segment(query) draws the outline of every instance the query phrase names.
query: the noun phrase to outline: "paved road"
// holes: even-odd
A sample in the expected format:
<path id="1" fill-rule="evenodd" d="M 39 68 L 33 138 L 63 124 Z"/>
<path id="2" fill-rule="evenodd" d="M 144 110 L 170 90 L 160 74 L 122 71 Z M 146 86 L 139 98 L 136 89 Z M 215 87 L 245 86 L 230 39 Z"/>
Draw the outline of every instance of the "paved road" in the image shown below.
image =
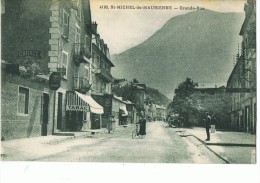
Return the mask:
<path id="1" fill-rule="evenodd" d="M 81 139 L 76 139 L 65 142 L 62 144 L 67 147 L 67 151 L 59 153 L 37 160 L 38 161 L 85 162 L 114 162 L 137 163 L 225 163 L 218 158 L 203 145 L 192 137 L 180 137 L 176 129 L 168 127 L 166 123 L 162 122 L 149 122 L 147 125 L 147 136 L 143 139 L 131 139 L 131 131 L 135 128 L 132 126 L 118 130 L 113 134 L 98 134 L 94 136 L 95 140 L 95 143 L 87 143 L 88 139 L 87 138 Z"/>

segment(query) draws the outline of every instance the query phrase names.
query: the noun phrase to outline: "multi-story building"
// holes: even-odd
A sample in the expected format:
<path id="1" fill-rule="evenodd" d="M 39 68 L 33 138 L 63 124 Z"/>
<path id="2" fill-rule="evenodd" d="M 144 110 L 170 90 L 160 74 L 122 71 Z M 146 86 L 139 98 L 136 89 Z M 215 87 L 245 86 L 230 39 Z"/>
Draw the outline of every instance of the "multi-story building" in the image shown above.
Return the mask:
<path id="1" fill-rule="evenodd" d="M 2 59 L 4 63 L 16 65 L 18 69 L 14 72 L 8 65 L 6 69 L 8 75 L 2 78 L 4 81 L 2 85 L 2 114 L 13 114 L 11 115 L 2 115 L 2 134 L 4 134 L 6 139 L 45 135 L 62 131 L 77 131 L 91 128 L 90 114 L 94 113 L 99 115 L 103 113 L 103 107 L 98 104 L 91 96 L 91 70 L 92 24 L 89 0 L 43 0 L 9 0 L 5 2 L 4 12 L 2 15 Z M 56 90 L 49 89 L 48 84 L 49 75 L 56 74 L 56 78 L 60 79 L 60 87 Z M 16 136 L 12 135 L 11 131 L 17 131 Z M 10 74 L 11 73 L 21 73 L 22 70 L 22 74 Z M 8 96 L 12 94 L 13 97 Z"/>
<path id="2" fill-rule="evenodd" d="M 146 101 L 147 96 L 146 91 L 146 85 L 141 83 L 134 83 L 133 85 L 132 102 L 135 103 L 136 107 L 140 114 L 141 111 L 146 112 L 146 107 L 147 109 L 146 104 L 147 106 Z"/>
<path id="3" fill-rule="evenodd" d="M 114 98 L 112 94 L 112 91 L 111 87 L 112 87 L 113 78 L 111 74 L 111 67 L 114 67 L 114 65 L 111 61 L 109 49 L 108 47 L 98 33 L 97 26 L 98 26 L 96 22 L 93 22 L 92 25 L 93 30 L 92 53 L 91 76 L 93 85 L 92 87 L 92 91 L 91 96 L 96 100 L 103 106 L 104 106 L 104 114 L 100 120 L 101 121 L 99 125 L 95 126 L 94 128 L 106 127 L 109 116 L 112 115 L 112 106 L 113 106 L 112 102 L 113 102 L 112 98 Z M 115 118 L 118 120 L 119 118 L 116 112 Z M 92 118 L 96 118 L 95 114 L 94 116 L 93 114 Z"/>
<path id="4" fill-rule="evenodd" d="M 126 103 L 126 107 L 128 114 L 128 124 L 133 124 L 137 122 L 137 116 L 138 118 L 137 113 L 137 112 L 135 104 L 128 100 L 124 102 Z"/>
<path id="5" fill-rule="evenodd" d="M 51 1 L 34 1 L 10 0 L 2 4 L 4 11 L 1 15 L 2 23 L 1 27 L 2 31 L 1 39 L 2 43 L 1 57 L 2 61 L 1 64 L 2 68 L 1 77 L 1 136 L 2 140 L 31 137 L 31 136 L 51 135 L 53 131 L 53 119 L 52 115 L 53 105 L 53 101 L 51 101 L 51 92 L 48 86 L 48 66 L 49 58 L 48 54 L 49 48 L 48 42 L 49 40 L 49 28 L 51 12 L 50 9 Z"/>
<path id="6" fill-rule="evenodd" d="M 97 114 L 100 116 L 103 112 L 103 107 L 96 103 L 94 99 L 91 98 L 91 84 L 93 85 L 91 78 L 91 69 L 92 25 L 90 8 L 90 4 L 88 0 L 82 0 L 72 1 L 67 0 L 63 1 L 53 1 L 51 7 L 52 15 L 50 18 L 51 23 L 49 44 L 51 50 L 47 53 L 50 57 L 49 68 L 50 72 L 57 72 L 60 68 L 65 70 L 64 74 L 61 81 L 61 87 L 56 92 L 57 97 L 54 96 L 56 105 L 55 116 L 55 120 L 57 120 L 57 130 L 66 131 L 78 131 L 93 128 L 94 124 L 92 123 L 99 123 L 99 120 L 94 119 L 91 122 L 91 114 Z"/>
<path id="7" fill-rule="evenodd" d="M 166 114 L 167 116 L 166 111 L 166 107 L 158 105 L 156 105 L 156 116 L 157 120 L 162 121 L 166 121 Z"/>
<path id="8" fill-rule="evenodd" d="M 155 121 L 157 116 L 156 105 L 157 104 L 148 103 L 146 106 L 146 115 L 148 120 L 151 121 Z"/>
<path id="9" fill-rule="evenodd" d="M 230 92 L 232 92 L 231 122 L 232 127 L 238 130 L 252 133 L 256 133 L 256 0 L 248 0 L 244 7 L 245 13 L 245 19 L 242 26 L 240 33 L 242 37 L 242 46 L 241 55 L 237 54 L 237 61 L 235 66 L 228 80 L 227 84 L 227 88 L 231 89 Z"/>

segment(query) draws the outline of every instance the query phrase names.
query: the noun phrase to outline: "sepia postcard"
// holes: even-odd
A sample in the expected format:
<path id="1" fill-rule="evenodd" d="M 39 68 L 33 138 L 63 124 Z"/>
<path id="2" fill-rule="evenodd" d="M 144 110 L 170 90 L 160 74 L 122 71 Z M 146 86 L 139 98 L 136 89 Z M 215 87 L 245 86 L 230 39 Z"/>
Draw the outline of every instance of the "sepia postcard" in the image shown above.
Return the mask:
<path id="1" fill-rule="evenodd" d="M 11 177 L 9 171 L 13 168 L 26 174 L 46 171 L 52 174 L 57 170 L 64 175 L 53 180 L 61 182 L 73 182 L 69 175 L 71 171 L 76 170 L 73 178 L 91 177 L 91 180 L 109 181 L 108 176 L 118 172 L 121 177 L 129 176 L 128 181 L 137 179 L 126 173 L 135 172 L 141 181 L 154 181 L 172 173 L 178 181 L 184 177 L 191 181 L 193 176 L 187 177 L 188 172 L 195 176 L 206 174 L 215 177 L 213 181 L 222 180 L 221 173 L 230 172 L 224 179 L 239 182 L 246 177 L 250 178 L 250 182 L 256 182 L 260 179 L 259 174 L 255 175 L 256 169 L 259 165 L 257 117 L 257 79 L 256 48 L 257 0 L 92 0 L 1 0 L 1 164 L 3 171 L 3 180 L 19 181 L 18 177 Z M 236 168 L 241 166 L 248 170 L 240 174 Z M 226 164 L 236 165 L 234 169 Z M 47 166 L 42 170 L 42 163 Z M 198 169 L 197 164 L 204 165 Z"/>

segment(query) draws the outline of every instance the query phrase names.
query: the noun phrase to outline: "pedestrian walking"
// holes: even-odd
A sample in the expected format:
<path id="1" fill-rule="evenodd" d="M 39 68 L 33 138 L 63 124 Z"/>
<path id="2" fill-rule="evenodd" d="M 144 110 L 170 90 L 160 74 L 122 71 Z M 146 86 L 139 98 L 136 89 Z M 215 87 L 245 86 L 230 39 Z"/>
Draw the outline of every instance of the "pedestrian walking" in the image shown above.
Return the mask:
<path id="1" fill-rule="evenodd" d="M 114 125 L 115 121 L 114 116 L 111 115 L 109 118 L 107 125 L 108 134 L 109 133 L 112 131 L 114 131 Z"/>
<path id="2" fill-rule="evenodd" d="M 211 122 L 211 118 L 208 112 L 206 112 L 206 116 L 205 125 L 207 137 L 206 141 L 210 141 L 210 132 L 209 131 Z"/>
<path id="3" fill-rule="evenodd" d="M 146 134 L 146 120 L 145 120 L 143 115 L 142 114 L 141 118 L 138 123 L 140 124 L 139 133 L 139 135 L 142 137 L 140 138 L 144 138 L 144 137 Z"/>

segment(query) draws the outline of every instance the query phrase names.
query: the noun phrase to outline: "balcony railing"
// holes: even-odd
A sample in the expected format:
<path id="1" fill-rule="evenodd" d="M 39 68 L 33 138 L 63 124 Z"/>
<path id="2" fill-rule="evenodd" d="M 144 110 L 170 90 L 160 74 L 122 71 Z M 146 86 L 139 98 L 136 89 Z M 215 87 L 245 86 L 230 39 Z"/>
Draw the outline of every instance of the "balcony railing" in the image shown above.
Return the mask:
<path id="1" fill-rule="evenodd" d="M 86 92 L 90 89 L 91 85 L 89 84 L 89 80 L 88 78 L 78 77 L 74 77 L 73 80 L 74 81 L 73 84 L 73 90 L 79 91 L 82 92 Z"/>
<path id="2" fill-rule="evenodd" d="M 89 58 L 87 59 L 91 58 L 91 52 L 90 47 L 89 47 L 82 43 L 75 43 L 74 46 L 74 58 L 77 63 L 81 63 L 86 61 L 85 60 L 84 57 Z"/>
<path id="3" fill-rule="evenodd" d="M 113 79 L 113 78 L 110 72 L 105 69 L 101 67 L 96 71 L 96 74 L 100 76 L 106 80 L 107 82 L 111 82 Z"/>

